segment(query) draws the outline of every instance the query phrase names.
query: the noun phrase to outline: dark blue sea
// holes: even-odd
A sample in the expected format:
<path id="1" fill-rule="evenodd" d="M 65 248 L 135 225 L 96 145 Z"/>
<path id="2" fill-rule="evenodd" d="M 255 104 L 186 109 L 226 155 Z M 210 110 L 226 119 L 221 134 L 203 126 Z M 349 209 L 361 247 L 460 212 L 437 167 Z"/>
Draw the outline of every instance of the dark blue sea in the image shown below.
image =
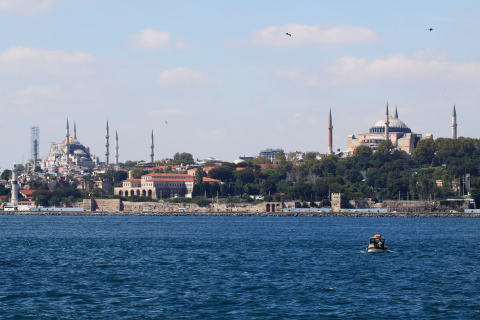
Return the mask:
<path id="1" fill-rule="evenodd" d="M 480 319 L 480 219 L 458 218 L 380 218 L 220 217 L 0 216 L 0 319 Z M 369 238 L 378 232 L 385 237 L 390 253 L 365 253 Z"/>

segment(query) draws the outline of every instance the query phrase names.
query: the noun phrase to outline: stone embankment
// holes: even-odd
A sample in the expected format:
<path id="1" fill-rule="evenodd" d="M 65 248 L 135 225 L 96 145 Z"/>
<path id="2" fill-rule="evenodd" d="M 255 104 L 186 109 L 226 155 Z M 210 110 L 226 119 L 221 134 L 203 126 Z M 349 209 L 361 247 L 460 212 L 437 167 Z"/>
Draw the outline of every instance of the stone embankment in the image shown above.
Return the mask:
<path id="1" fill-rule="evenodd" d="M 0 211 L 0 215 L 47 215 L 70 216 L 206 216 L 204 217 L 219 216 L 227 217 L 229 216 L 258 217 L 386 217 L 409 218 L 480 218 L 480 213 L 398 213 L 371 213 L 321 212 L 139 212 L 127 211 L 123 212 L 115 211 L 88 211 L 78 212 L 80 211 L 70 212 L 66 211 L 62 212 L 48 211 L 50 212 L 6 211 Z"/>

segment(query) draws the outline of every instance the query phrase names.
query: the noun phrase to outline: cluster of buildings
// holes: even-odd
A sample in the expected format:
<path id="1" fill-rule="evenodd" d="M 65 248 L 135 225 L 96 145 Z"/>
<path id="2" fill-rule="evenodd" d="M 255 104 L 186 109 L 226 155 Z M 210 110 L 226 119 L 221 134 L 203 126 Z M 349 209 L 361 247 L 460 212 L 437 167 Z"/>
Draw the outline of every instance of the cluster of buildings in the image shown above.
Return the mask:
<path id="1" fill-rule="evenodd" d="M 119 165 L 119 156 L 118 133 L 115 131 L 115 161 L 112 165 L 109 160 L 110 154 L 109 131 L 108 120 L 106 124 L 105 162 L 101 162 L 98 156 L 92 154 L 89 147 L 83 144 L 77 139 L 76 124 L 74 124 L 73 135 L 70 131 L 67 119 L 65 139 L 58 143 L 52 142 L 49 152 L 38 163 L 44 175 L 50 175 L 65 176 L 74 174 L 78 176 L 104 172 L 109 168 Z M 347 147 L 345 151 L 333 152 L 333 135 L 332 114 L 330 109 L 328 123 L 328 147 L 326 153 L 315 152 L 318 158 L 334 154 L 343 157 L 350 156 L 358 146 L 366 145 L 375 150 L 382 141 L 391 141 L 394 147 L 411 155 L 420 140 L 424 138 L 422 134 L 413 132 L 399 117 L 397 107 L 394 114 L 390 114 L 387 102 L 385 117 L 374 124 L 367 133 L 347 136 Z M 179 167 L 172 173 L 149 173 L 138 179 L 130 178 L 121 182 L 123 186 L 114 188 L 114 194 L 122 196 L 145 196 L 157 199 L 191 196 L 195 179 L 195 170 L 188 170 L 188 167 Z M 12 198 L 9 205 L 18 207 L 18 170 L 14 164 L 12 183 Z M 153 130 L 151 134 L 150 157 L 150 162 L 144 165 L 152 171 L 155 167 L 154 160 L 154 137 Z M 259 155 L 274 160 L 277 153 L 284 151 L 281 149 L 266 149 L 260 151 Z M 457 132 L 456 109 L 454 104 L 451 125 L 451 139 L 457 139 Z M 254 159 L 254 157 L 243 156 L 234 161 L 236 164 Z M 295 156 L 299 161 L 305 157 L 305 153 L 296 151 Z M 221 183 L 220 181 L 204 177 L 204 183 Z M 433 135 L 427 134 L 425 139 L 432 139 Z M 104 187 L 101 181 L 96 186 Z"/>

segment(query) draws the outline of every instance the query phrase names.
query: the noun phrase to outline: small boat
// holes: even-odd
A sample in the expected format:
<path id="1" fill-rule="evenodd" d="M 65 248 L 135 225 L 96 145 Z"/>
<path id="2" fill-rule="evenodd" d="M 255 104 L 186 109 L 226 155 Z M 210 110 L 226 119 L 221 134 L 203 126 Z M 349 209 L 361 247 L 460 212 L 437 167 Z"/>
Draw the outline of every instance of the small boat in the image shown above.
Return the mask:
<path id="1" fill-rule="evenodd" d="M 384 252 L 388 249 L 387 248 L 385 244 L 385 238 L 381 237 L 381 235 L 377 233 L 375 236 L 369 238 L 369 246 L 366 248 L 367 252 Z"/>

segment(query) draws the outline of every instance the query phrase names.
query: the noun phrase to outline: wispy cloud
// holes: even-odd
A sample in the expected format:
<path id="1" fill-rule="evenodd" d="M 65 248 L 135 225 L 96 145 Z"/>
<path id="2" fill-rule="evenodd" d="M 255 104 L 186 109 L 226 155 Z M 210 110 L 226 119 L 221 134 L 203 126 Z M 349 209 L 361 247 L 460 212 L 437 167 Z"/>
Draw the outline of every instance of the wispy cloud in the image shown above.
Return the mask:
<path id="1" fill-rule="evenodd" d="M 212 80 L 205 76 L 199 71 L 192 70 L 188 68 L 184 67 L 177 67 L 177 68 L 165 71 L 160 74 L 158 78 L 158 83 L 166 85 L 173 85 L 189 83 L 199 83 L 208 84 Z"/>
<path id="2" fill-rule="evenodd" d="M 351 44 L 356 44 L 377 42 L 381 40 L 380 36 L 370 28 L 356 26 L 342 25 L 322 25 L 324 26 L 314 25 L 287 24 L 279 26 L 271 26 L 248 33 L 244 39 L 237 39 L 231 40 L 228 44 L 233 47 L 242 46 L 293 46 L 316 45 L 322 44 L 325 45 Z"/>
<path id="3" fill-rule="evenodd" d="M 480 62 L 475 61 L 462 63 L 449 61 L 446 51 L 426 50 L 417 52 L 410 54 L 394 54 L 388 55 L 371 60 L 354 56 L 345 56 L 341 57 L 328 66 L 318 67 L 310 67 L 307 69 L 294 68 L 287 70 L 282 70 L 277 72 L 277 76 L 289 79 L 293 82 L 303 85 L 313 86 L 322 85 L 330 85 L 353 84 L 360 83 L 364 81 L 370 81 L 386 79 L 399 79 L 417 81 L 436 80 L 440 80 L 470 81 L 478 78 L 480 71 Z"/>
<path id="4" fill-rule="evenodd" d="M 28 74 L 35 72 L 39 72 L 48 74 L 65 75 L 89 75 L 94 73 L 95 71 L 92 65 L 96 59 L 90 54 L 83 52 L 68 53 L 60 50 L 48 50 L 19 46 L 12 47 L 0 53 L 0 73 L 5 73 Z"/>
<path id="5" fill-rule="evenodd" d="M 181 50 L 187 47 L 186 46 L 185 43 L 181 40 L 172 41 L 170 32 L 166 31 L 150 29 L 145 29 L 131 36 L 127 41 L 127 46 L 137 49 L 158 49 L 177 50 Z"/>
<path id="6" fill-rule="evenodd" d="M 449 61 L 446 51 L 426 50 L 416 52 L 412 54 L 394 54 L 379 58 L 369 61 L 365 59 L 352 56 L 347 56 L 340 58 L 332 65 L 326 69 L 335 77 L 335 82 L 346 83 L 354 83 L 369 79 L 395 78 L 406 79 L 439 79 L 461 81 L 467 81 L 477 78 L 480 73 L 480 62 L 469 62 L 461 63 Z"/>
<path id="7" fill-rule="evenodd" d="M 0 13 L 11 15 L 20 16 L 28 16 L 43 13 L 48 11 L 53 8 L 57 1 L 55 0 L 0 0 Z"/>

